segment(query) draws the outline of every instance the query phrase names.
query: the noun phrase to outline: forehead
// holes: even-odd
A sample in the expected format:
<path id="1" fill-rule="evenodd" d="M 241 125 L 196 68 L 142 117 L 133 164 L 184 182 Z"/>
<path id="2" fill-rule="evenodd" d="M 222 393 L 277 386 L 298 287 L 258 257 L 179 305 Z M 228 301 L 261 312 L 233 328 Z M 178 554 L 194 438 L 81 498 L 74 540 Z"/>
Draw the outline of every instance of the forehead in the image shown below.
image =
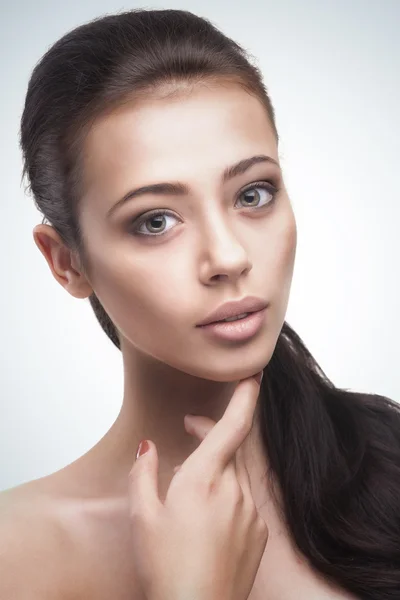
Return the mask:
<path id="1" fill-rule="evenodd" d="M 85 143 L 85 170 L 86 189 L 103 189 L 116 186 L 123 191 L 124 184 L 154 182 L 160 180 L 177 179 L 188 180 L 205 175 L 212 177 L 213 171 L 218 178 L 227 165 L 259 151 L 267 153 L 278 161 L 275 137 L 265 109 L 261 101 L 247 93 L 237 85 L 219 86 L 202 86 L 196 87 L 188 93 L 170 98 L 149 97 L 126 104 L 104 117 L 97 120 L 89 133 Z"/>

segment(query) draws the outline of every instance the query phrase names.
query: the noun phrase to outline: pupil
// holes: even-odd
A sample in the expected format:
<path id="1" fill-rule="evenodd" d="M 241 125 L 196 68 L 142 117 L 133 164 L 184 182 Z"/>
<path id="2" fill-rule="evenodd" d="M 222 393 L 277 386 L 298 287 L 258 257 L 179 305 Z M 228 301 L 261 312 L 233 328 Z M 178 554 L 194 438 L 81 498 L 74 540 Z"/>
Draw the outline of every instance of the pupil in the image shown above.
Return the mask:
<path id="1" fill-rule="evenodd" d="M 257 202 L 258 198 L 258 192 L 254 191 L 247 191 L 245 192 L 245 196 L 246 198 L 246 194 L 253 194 L 253 198 L 250 198 L 250 202 Z"/>
<path id="2" fill-rule="evenodd" d="M 149 219 L 150 224 L 151 228 L 156 229 L 161 227 L 164 217 L 164 215 L 155 215 Z M 254 196 L 248 199 L 250 204 L 251 203 L 258 202 L 258 197 L 259 195 L 257 191 L 253 190 L 249 190 L 249 191 L 244 192 L 244 196 L 248 195 L 249 194 Z M 154 227 L 154 222 L 156 222 L 156 224 Z"/>
<path id="3" fill-rule="evenodd" d="M 152 228 L 154 228 L 153 224 L 155 220 L 156 222 L 158 222 L 158 226 L 159 228 L 162 224 L 162 220 L 164 219 L 164 216 L 162 215 L 157 215 L 153 217 L 149 220 Z M 157 229 L 157 224 L 156 224 L 155 228 Z M 160 222 L 161 220 L 161 224 Z"/>

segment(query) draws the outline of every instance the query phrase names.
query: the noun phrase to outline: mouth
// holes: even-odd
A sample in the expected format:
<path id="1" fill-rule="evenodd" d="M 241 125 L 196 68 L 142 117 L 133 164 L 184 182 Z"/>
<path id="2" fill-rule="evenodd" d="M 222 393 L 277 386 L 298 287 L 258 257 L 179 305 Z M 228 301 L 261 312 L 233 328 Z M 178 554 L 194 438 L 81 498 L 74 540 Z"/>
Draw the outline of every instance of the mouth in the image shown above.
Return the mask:
<path id="1" fill-rule="evenodd" d="M 246 319 L 252 314 L 260 311 L 268 307 L 269 303 L 260 298 L 253 296 L 249 296 L 240 300 L 235 300 L 224 303 L 210 313 L 208 315 L 204 320 L 197 324 L 198 327 L 207 326 L 211 324 L 240 321 Z"/>
<path id="2" fill-rule="evenodd" d="M 246 318 L 251 314 L 252 314 L 259 311 L 250 311 L 252 312 L 243 313 L 237 316 L 235 316 L 228 318 L 223 319 L 216 321 L 211 322 L 205 325 L 200 325 L 200 327 L 205 327 L 219 323 L 232 322 L 245 319 Z"/>
<path id="3" fill-rule="evenodd" d="M 267 307 L 260 310 L 246 313 L 232 317 L 198 326 L 204 333 L 212 339 L 222 342 L 242 342 L 253 338 L 263 327 L 266 320 Z"/>

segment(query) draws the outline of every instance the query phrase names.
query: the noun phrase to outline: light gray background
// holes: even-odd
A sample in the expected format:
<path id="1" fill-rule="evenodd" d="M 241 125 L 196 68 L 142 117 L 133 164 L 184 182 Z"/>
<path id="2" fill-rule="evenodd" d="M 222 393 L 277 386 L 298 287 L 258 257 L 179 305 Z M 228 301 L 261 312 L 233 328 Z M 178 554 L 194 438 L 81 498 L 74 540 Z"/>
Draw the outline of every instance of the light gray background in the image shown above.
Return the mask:
<path id="1" fill-rule="evenodd" d="M 297 256 L 287 318 L 335 384 L 358 391 L 375 392 L 400 401 L 399 326 L 400 190 L 399 169 L 400 145 L 400 35 L 400 1 L 322 0 L 267 0 L 239 2 L 197 0 L 146 5 L 99 0 L 59 2 L 18 0 L 12 3 L 2 0 L 0 26 L 1 60 L 1 168 L 1 275 L 0 490 L 49 474 L 73 461 L 101 439 L 116 417 L 122 401 L 123 379 L 121 355 L 98 326 L 88 301 L 72 298 L 55 280 L 33 240 L 32 229 L 42 218 L 20 184 L 22 161 L 18 145 L 19 122 L 30 71 L 48 47 L 69 30 L 95 17 L 134 8 L 181 8 L 208 18 L 256 56 L 275 106 L 281 141 L 280 158 L 298 226 Z"/>

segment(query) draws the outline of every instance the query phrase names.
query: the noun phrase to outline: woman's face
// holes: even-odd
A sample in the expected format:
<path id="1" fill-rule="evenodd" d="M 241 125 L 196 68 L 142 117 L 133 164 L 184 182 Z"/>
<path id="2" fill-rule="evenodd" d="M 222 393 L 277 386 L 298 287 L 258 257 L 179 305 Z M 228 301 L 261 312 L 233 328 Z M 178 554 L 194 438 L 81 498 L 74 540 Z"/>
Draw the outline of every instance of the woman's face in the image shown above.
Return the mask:
<path id="1" fill-rule="evenodd" d="M 150 98 L 130 104 L 99 120 L 91 131 L 85 145 L 85 193 L 81 206 L 81 219 L 90 265 L 90 284 L 120 333 L 122 352 L 162 362 L 194 376 L 217 381 L 233 381 L 252 375 L 267 364 L 274 350 L 286 313 L 296 252 L 296 223 L 279 166 L 268 160 L 255 163 L 244 172 L 224 181 L 222 175 L 228 167 L 253 156 L 266 155 L 278 163 L 277 145 L 264 108 L 260 102 L 233 84 L 223 87 L 197 86 L 191 92 L 172 99 Z M 229 342 L 214 338 L 196 325 L 221 304 L 252 295 L 269 302 L 262 327 L 256 335 L 245 341 Z M 116 205 L 128 192 L 143 186 L 164 182 L 179 183 L 186 191 L 142 194 Z M 150 215 L 156 208 L 167 212 L 163 216 Z M 267 190 L 258 185 L 267 181 Z"/>

